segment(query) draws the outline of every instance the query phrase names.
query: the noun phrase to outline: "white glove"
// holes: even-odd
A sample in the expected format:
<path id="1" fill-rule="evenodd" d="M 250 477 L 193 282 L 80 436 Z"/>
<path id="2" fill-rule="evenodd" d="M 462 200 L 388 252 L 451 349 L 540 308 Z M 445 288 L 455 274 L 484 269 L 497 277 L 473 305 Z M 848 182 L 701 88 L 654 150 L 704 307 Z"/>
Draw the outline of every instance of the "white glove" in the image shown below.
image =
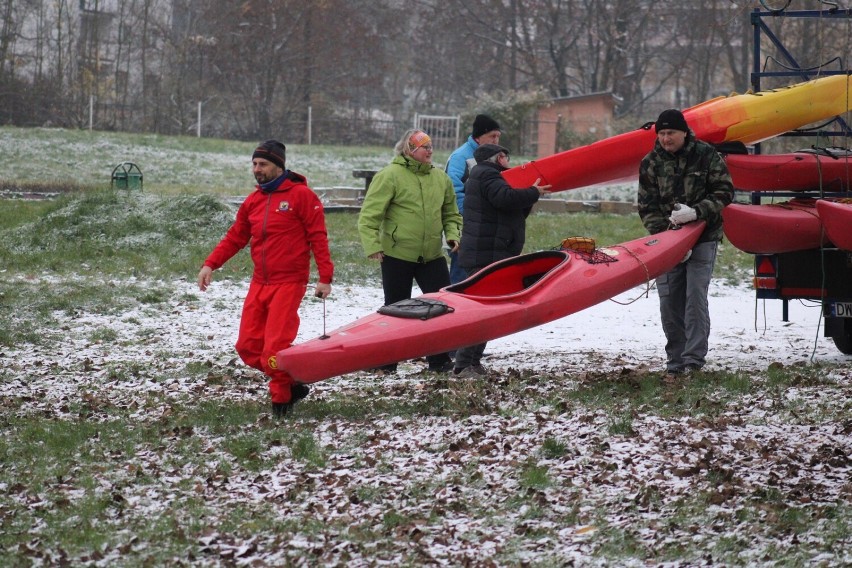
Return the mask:
<path id="1" fill-rule="evenodd" d="M 695 210 L 687 205 L 679 204 L 675 204 L 674 210 L 669 218 L 670 222 L 675 225 L 680 225 L 695 221 L 697 220 L 697 214 Z"/>
<path id="2" fill-rule="evenodd" d="M 692 254 L 692 249 L 689 249 L 686 254 L 680 262 L 680 263 L 684 263 L 688 261 L 690 258 Z"/>

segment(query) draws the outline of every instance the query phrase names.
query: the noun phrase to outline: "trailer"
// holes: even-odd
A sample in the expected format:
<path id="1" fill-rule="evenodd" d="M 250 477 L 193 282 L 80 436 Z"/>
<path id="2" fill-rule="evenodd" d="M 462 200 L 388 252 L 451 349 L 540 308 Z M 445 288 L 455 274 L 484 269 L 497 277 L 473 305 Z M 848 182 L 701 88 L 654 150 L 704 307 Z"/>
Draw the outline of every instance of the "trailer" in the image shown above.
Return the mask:
<path id="1" fill-rule="evenodd" d="M 832 338 L 837 348 L 844 354 L 852 354 L 852 252 L 837 247 L 831 242 L 818 248 L 773 254 L 755 254 L 753 283 L 758 299 L 777 299 L 782 301 L 782 320 L 789 321 L 788 303 L 792 300 L 808 300 L 821 304 L 824 323 L 824 336 Z M 750 81 L 756 93 L 761 90 L 761 79 L 769 77 L 791 77 L 808 80 L 827 75 L 852 75 L 848 65 L 844 67 L 842 58 L 847 52 L 817 67 L 803 68 L 773 30 L 772 25 L 791 19 L 819 19 L 821 25 L 838 24 L 852 20 L 852 9 L 839 9 L 835 3 L 826 3 L 832 8 L 824 10 L 787 10 L 788 2 L 783 8 L 762 11 L 756 8 L 751 15 L 753 30 L 753 70 Z M 811 130 L 802 130 L 786 133 L 785 136 L 816 136 L 817 140 L 834 140 L 833 146 L 848 147 L 852 137 L 852 131 L 843 117 L 839 116 Z M 821 186 L 811 191 L 781 192 L 749 192 L 751 204 L 761 204 L 765 199 L 792 198 L 835 199 L 852 197 L 847 183 L 839 192 L 832 192 Z M 765 39 L 775 47 L 780 70 L 766 71 L 761 52 L 761 42 Z M 760 145 L 755 145 L 755 153 L 760 153 Z M 835 141 L 843 141 L 842 146 Z"/>
<path id="2" fill-rule="evenodd" d="M 830 242 L 818 248 L 774 254 L 755 254 L 753 282 L 757 298 L 782 300 L 782 321 L 789 321 L 789 301 L 810 300 L 821 304 L 825 338 L 830 336 L 841 353 L 852 355 L 852 252 L 838 248 Z M 825 25 L 850 21 L 852 10 L 840 9 L 832 2 L 828 10 L 787 10 L 788 2 L 783 8 L 763 11 L 756 9 L 752 12 L 751 19 L 754 35 L 753 68 L 751 82 L 755 92 L 761 91 L 761 79 L 769 77 L 789 77 L 808 80 L 827 75 L 851 75 L 852 71 L 837 58 L 817 67 L 803 68 L 775 33 L 770 25 L 789 19 L 817 18 Z M 839 116 L 812 130 L 801 130 L 784 134 L 787 136 L 816 136 L 818 140 L 842 140 L 848 148 L 852 132 L 843 117 Z M 749 192 L 751 202 L 756 205 L 769 198 L 775 200 L 781 197 L 822 199 L 852 197 L 848 185 L 839 192 L 830 192 L 824 187 L 817 187 L 810 191 L 790 193 L 768 192 Z M 781 70 L 767 71 L 761 52 L 763 40 L 775 46 Z M 840 69 L 828 69 L 832 65 L 836 65 L 839 60 Z M 755 153 L 760 153 L 760 144 L 755 146 Z"/>
<path id="3" fill-rule="evenodd" d="M 755 266 L 754 285 L 758 299 L 778 299 L 783 301 L 783 321 L 789 321 L 788 301 L 793 300 L 811 300 L 822 304 L 824 323 L 824 336 L 832 338 L 837 348 L 844 354 L 852 354 L 852 253 L 834 248 L 822 248 L 778 254 L 755 254 Z"/>

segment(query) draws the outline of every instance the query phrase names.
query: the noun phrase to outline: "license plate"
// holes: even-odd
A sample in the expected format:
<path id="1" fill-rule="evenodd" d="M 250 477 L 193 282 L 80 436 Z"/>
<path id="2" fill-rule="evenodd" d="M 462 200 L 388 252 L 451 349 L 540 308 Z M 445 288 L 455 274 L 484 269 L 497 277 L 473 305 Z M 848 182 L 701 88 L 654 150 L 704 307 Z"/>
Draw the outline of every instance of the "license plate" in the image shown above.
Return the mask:
<path id="1" fill-rule="evenodd" d="M 833 317 L 852 318 L 852 302 L 833 302 L 829 305 L 830 315 Z"/>

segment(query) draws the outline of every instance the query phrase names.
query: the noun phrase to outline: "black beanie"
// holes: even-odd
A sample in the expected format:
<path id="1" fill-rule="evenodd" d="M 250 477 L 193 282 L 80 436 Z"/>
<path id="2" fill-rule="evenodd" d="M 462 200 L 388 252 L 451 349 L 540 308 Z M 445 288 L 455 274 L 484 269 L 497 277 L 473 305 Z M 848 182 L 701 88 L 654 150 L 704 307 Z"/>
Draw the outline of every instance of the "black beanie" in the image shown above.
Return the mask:
<path id="1" fill-rule="evenodd" d="M 655 124 L 655 131 L 658 132 L 665 129 L 679 130 L 681 131 L 688 132 L 689 128 L 683 115 L 679 110 L 673 109 L 669 109 L 663 111 L 659 116 Z"/>
<path id="2" fill-rule="evenodd" d="M 258 145 L 253 154 L 251 159 L 258 158 L 265 159 L 275 164 L 285 170 L 285 153 L 286 149 L 284 144 L 276 140 L 268 140 Z"/>
<path id="3" fill-rule="evenodd" d="M 494 130 L 501 130 L 500 125 L 493 119 L 487 115 L 483 114 L 479 114 L 475 118 L 473 123 L 471 136 L 475 139 L 485 134 Z"/>
<path id="4" fill-rule="evenodd" d="M 509 150 L 501 146 L 493 144 L 485 144 L 478 147 L 474 152 L 473 156 L 477 164 L 483 162 L 496 155 L 502 153 L 509 155 Z"/>

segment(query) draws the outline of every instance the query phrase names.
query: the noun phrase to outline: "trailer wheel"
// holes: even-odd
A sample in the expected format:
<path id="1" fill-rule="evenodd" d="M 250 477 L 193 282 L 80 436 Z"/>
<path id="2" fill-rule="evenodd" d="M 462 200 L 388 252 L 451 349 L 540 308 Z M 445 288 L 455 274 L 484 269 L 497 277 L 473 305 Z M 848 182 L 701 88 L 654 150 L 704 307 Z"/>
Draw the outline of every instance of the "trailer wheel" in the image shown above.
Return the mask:
<path id="1" fill-rule="evenodd" d="M 838 350 L 847 355 L 852 355 L 852 319 L 845 319 L 842 328 L 832 336 L 832 338 Z"/>

